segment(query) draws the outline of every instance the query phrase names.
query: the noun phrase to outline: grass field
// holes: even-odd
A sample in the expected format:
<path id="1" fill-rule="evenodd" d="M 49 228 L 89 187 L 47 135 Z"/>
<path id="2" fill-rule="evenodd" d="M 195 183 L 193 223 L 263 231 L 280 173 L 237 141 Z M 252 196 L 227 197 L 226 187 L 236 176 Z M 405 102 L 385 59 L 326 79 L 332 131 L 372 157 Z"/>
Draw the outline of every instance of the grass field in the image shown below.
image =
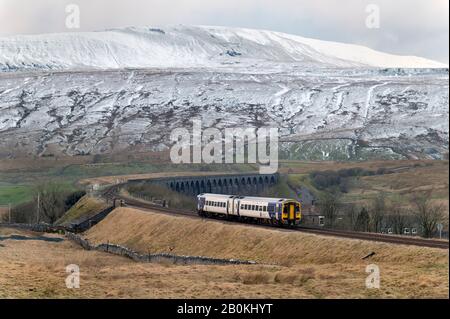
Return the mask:
<path id="1" fill-rule="evenodd" d="M 281 172 L 288 174 L 288 181 L 295 186 L 302 186 L 306 187 L 318 197 L 324 192 L 316 188 L 312 183 L 309 174 L 315 171 L 322 171 L 331 170 L 336 171 L 342 169 L 359 167 L 368 170 L 375 171 L 380 168 L 391 170 L 393 173 L 380 175 L 357 177 L 347 193 L 342 194 L 342 201 L 346 203 L 355 203 L 363 205 L 367 204 L 381 192 L 385 193 L 388 200 L 401 205 L 409 206 L 411 197 L 414 193 L 427 192 L 431 192 L 433 200 L 437 203 L 445 204 L 448 212 L 449 190 L 449 161 L 375 161 L 373 162 L 342 163 L 316 162 L 287 162 L 282 164 Z"/>
<path id="2" fill-rule="evenodd" d="M 180 165 L 155 163 L 146 161 L 138 162 L 99 163 L 95 164 L 87 163 L 62 165 L 61 163 L 52 167 L 47 167 L 40 162 L 33 163 L 30 159 L 25 162 L 22 162 L 20 168 L 13 166 L 0 165 L 0 205 L 10 204 L 14 205 L 25 202 L 32 197 L 34 186 L 38 183 L 49 180 L 67 185 L 67 189 L 72 190 L 85 187 L 79 184 L 80 181 L 106 176 L 107 177 L 99 180 L 107 180 L 107 182 L 115 182 L 117 177 L 135 176 L 137 174 L 152 174 L 164 172 L 168 173 L 187 172 L 228 172 L 251 171 L 256 169 L 251 165 L 244 164 L 234 165 Z"/>
<path id="3" fill-rule="evenodd" d="M 393 174 L 357 177 L 347 193 L 341 194 L 341 200 L 346 203 L 355 203 L 359 205 L 366 205 L 381 192 L 385 193 L 388 200 L 393 203 L 408 206 L 411 195 L 417 192 L 430 192 L 434 202 L 445 206 L 448 213 L 449 191 L 448 181 L 449 173 L 449 161 L 434 161 L 392 160 L 390 161 L 333 162 L 281 161 L 279 172 L 286 175 L 280 184 L 270 190 L 270 196 L 289 197 L 294 197 L 293 187 L 306 187 L 319 198 L 323 191 L 315 188 L 311 181 L 309 174 L 314 171 L 336 170 L 357 167 L 375 171 L 381 168 L 392 170 Z M 11 162 L 0 165 L 0 205 L 17 204 L 27 201 L 32 197 L 34 185 L 39 182 L 46 180 L 50 180 L 64 183 L 68 189 L 85 188 L 85 184 L 92 183 L 106 184 L 129 178 L 142 178 L 154 176 L 191 175 L 233 172 L 255 171 L 259 168 L 254 165 L 181 165 L 165 164 L 157 160 L 152 160 L 121 163 L 117 162 L 99 163 L 79 163 L 74 159 L 69 158 L 55 165 L 55 159 L 40 159 L 37 163 L 30 160 L 15 163 Z"/>
<path id="4" fill-rule="evenodd" d="M 81 219 L 85 219 L 89 217 L 99 213 L 108 207 L 108 204 L 103 200 L 85 195 L 60 218 L 56 222 L 57 225 L 67 226 L 71 223 Z"/>
<path id="5" fill-rule="evenodd" d="M 247 282 L 261 286 L 263 292 L 265 285 L 273 286 L 273 293 L 281 292 L 277 286 L 278 281 L 282 281 L 294 290 L 292 296 L 305 296 L 325 298 L 334 297 L 371 297 L 380 298 L 401 297 L 448 297 L 448 251 L 410 246 L 399 246 L 387 244 L 320 236 L 282 230 L 255 228 L 251 226 L 155 214 L 124 208 L 119 208 L 86 233 L 86 238 L 97 243 L 108 241 L 121 244 L 142 252 L 171 252 L 176 254 L 201 255 L 222 258 L 233 258 L 256 261 L 262 265 L 272 265 L 276 269 L 262 268 L 248 274 Z M 376 264 L 381 268 L 382 289 L 366 289 L 364 282 L 367 275 L 365 271 L 366 266 L 372 263 Z M 360 259 L 371 252 L 376 252 L 375 256 L 368 260 Z"/>
<path id="6" fill-rule="evenodd" d="M 31 186 L 27 185 L 0 185 L 0 205 L 16 204 L 21 203 L 27 201 L 31 199 L 33 190 Z"/>
<path id="7" fill-rule="evenodd" d="M 0 228 L 0 298 L 224 298 L 348 298 L 448 298 L 448 251 L 334 238 L 233 224 L 148 213 L 123 208 L 117 210 L 87 233 L 87 237 L 94 242 L 106 242 L 123 244 L 143 252 L 167 252 L 215 257 L 236 258 L 257 260 L 258 265 L 191 265 L 183 266 L 164 263 L 137 263 L 125 258 L 94 251 L 86 251 L 59 235 L 35 233 L 13 229 Z M 65 267 L 73 263 L 80 267 L 80 289 L 68 289 L 65 285 L 66 276 Z M 368 289 L 365 285 L 367 264 L 377 264 L 380 269 L 380 289 Z M 370 252 L 376 252 L 375 256 L 366 261 L 360 258 Z M 61 242 L 50 241 L 56 238 Z"/>

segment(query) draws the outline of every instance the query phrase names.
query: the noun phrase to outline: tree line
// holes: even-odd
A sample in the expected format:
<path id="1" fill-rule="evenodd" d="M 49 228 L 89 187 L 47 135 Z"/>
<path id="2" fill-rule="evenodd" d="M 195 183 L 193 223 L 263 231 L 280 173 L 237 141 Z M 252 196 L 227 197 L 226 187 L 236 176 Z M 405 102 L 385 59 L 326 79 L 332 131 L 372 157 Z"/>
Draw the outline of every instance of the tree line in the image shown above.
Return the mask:
<path id="1" fill-rule="evenodd" d="M 367 204 L 363 205 L 351 204 L 345 204 L 340 201 L 340 197 L 338 193 L 327 192 L 322 195 L 318 204 L 319 214 L 325 216 L 325 226 L 331 228 L 340 228 L 354 231 L 371 232 L 375 232 L 379 233 L 385 231 L 390 228 L 394 234 L 403 234 L 404 229 L 416 226 L 421 236 L 427 238 L 433 237 L 437 230 L 437 225 L 444 221 L 445 213 L 445 209 L 443 205 L 435 204 L 431 201 L 431 192 L 410 195 L 410 207 L 405 207 L 388 201 L 384 193 L 380 193 Z"/>
<path id="2" fill-rule="evenodd" d="M 34 187 L 33 192 L 32 199 L 26 202 L 14 206 L 11 210 L 11 216 L 5 213 L 2 217 L 2 222 L 23 223 L 29 224 L 40 223 L 44 223 L 53 224 L 82 197 L 87 193 L 82 190 L 71 191 L 66 189 L 68 188 L 61 183 L 49 181 L 38 184 Z"/>

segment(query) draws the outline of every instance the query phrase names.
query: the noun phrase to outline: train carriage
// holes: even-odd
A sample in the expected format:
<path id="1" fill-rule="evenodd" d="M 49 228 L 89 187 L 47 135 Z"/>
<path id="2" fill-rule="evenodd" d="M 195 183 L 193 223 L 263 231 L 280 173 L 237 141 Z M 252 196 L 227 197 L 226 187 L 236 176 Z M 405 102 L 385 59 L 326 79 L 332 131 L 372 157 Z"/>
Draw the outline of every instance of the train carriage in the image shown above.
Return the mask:
<path id="1" fill-rule="evenodd" d="M 277 198 L 254 197 L 230 195 L 214 194 L 207 193 L 198 195 L 198 201 L 197 208 L 199 215 L 207 217 L 214 216 L 230 219 L 234 219 L 246 221 L 256 221 L 264 223 L 283 225 L 295 225 L 299 223 L 301 219 L 301 204 L 293 199 Z"/>

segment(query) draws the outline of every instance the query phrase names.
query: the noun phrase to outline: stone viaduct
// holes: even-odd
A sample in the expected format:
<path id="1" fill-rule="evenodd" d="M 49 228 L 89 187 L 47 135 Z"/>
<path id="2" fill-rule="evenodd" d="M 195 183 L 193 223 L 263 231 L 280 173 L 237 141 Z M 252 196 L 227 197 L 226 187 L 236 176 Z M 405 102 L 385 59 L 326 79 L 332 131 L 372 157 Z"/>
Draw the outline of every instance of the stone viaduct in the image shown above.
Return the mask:
<path id="1" fill-rule="evenodd" d="M 155 184 L 165 186 L 174 191 L 193 196 L 203 193 L 231 194 L 236 195 L 256 195 L 265 189 L 277 183 L 279 178 L 279 174 L 263 174 L 251 173 L 249 174 L 211 175 L 182 177 L 170 177 L 142 180 L 130 180 L 131 183 L 140 182 Z"/>

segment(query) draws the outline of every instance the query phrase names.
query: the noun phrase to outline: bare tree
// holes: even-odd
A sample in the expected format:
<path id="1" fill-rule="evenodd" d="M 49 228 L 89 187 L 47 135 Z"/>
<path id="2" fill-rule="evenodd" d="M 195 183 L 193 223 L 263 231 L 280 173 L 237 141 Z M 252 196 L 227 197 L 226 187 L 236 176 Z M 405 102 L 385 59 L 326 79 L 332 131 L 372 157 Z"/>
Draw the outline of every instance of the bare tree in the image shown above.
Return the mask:
<path id="1" fill-rule="evenodd" d="M 21 203 L 12 207 L 11 212 L 11 222 L 16 223 L 34 223 L 35 221 L 35 206 L 33 202 L 24 202 L 26 203 Z M 4 223 L 9 221 L 9 214 L 5 214 L 3 218 Z"/>
<path id="2" fill-rule="evenodd" d="M 393 230 L 393 233 L 398 234 L 402 234 L 404 229 L 406 225 L 406 218 L 407 212 L 403 209 L 397 206 L 394 206 L 391 211 L 391 213 L 389 217 L 389 222 Z"/>
<path id="3" fill-rule="evenodd" d="M 431 193 L 425 193 L 427 194 L 414 195 L 412 200 L 415 206 L 416 210 L 414 214 L 421 228 L 423 237 L 428 238 L 432 237 L 435 232 L 436 232 L 438 223 L 443 220 L 443 213 L 444 209 L 442 205 L 433 205 L 431 202 Z"/>
<path id="4" fill-rule="evenodd" d="M 362 207 L 358 215 L 355 227 L 355 230 L 360 231 L 366 232 L 370 231 L 370 217 L 368 211 L 365 207 Z"/>
<path id="5" fill-rule="evenodd" d="M 63 189 L 60 184 L 53 182 L 45 182 L 37 185 L 35 198 L 37 203 L 38 194 L 39 196 L 39 222 L 43 221 L 53 224 L 65 211 L 66 206 L 65 204 L 65 200 L 67 193 Z"/>
<path id="6" fill-rule="evenodd" d="M 346 210 L 347 214 L 347 221 L 348 219 L 347 226 L 350 231 L 351 230 L 356 231 L 357 229 L 357 224 L 359 213 L 359 209 L 355 204 L 351 203 L 349 204 L 348 204 L 345 210 Z"/>
<path id="7" fill-rule="evenodd" d="M 341 205 L 341 204 L 337 195 L 332 193 L 325 193 L 323 196 L 322 195 L 318 204 L 320 213 L 324 216 L 325 216 L 325 220 L 328 227 L 333 228 L 334 224 L 334 222 L 340 209 Z"/>
<path id="8" fill-rule="evenodd" d="M 386 214 L 387 206 L 386 201 L 386 197 L 384 193 L 379 193 L 372 201 L 370 208 L 369 214 L 370 216 L 370 229 L 375 232 L 380 232 L 382 227 L 382 224 L 384 220 Z"/>

